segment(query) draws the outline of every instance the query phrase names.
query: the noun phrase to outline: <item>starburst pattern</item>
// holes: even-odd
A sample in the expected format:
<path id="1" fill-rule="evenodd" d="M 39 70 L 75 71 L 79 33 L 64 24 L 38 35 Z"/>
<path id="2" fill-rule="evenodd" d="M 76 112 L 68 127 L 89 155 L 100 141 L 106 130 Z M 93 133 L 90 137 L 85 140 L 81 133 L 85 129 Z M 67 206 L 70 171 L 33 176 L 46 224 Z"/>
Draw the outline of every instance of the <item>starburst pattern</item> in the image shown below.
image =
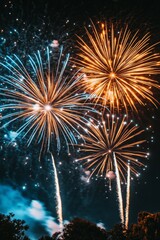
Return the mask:
<path id="1" fill-rule="evenodd" d="M 86 168 L 92 170 L 90 177 L 95 173 L 98 175 L 103 175 L 105 178 L 109 170 L 110 171 L 115 171 L 114 156 L 116 157 L 117 166 L 121 176 L 121 179 L 125 179 L 125 175 L 128 168 L 128 164 L 130 164 L 131 173 L 138 174 L 137 167 L 145 165 L 139 160 L 140 159 L 147 157 L 147 153 L 142 151 L 138 151 L 138 146 L 146 141 L 138 138 L 144 130 L 139 130 L 139 127 L 131 122 L 127 123 L 125 117 L 121 120 L 113 115 L 107 115 L 107 121 L 102 120 L 102 125 L 98 126 L 92 126 L 89 132 L 90 136 L 84 136 L 86 143 L 78 146 L 80 146 L 80 151 L 86 154 L 77 160 L 82 162 Z"/>
<path id="2" fill-rule="evenodd" d="M 84 127 L 88 120 L 85 114 L 89 111 L 96 112 L 87 101 L 88 97 L 86 93 L 78 92 L 79 87 L 80 89 L 79 82 L 82 76 L 76 77 L 77 73 L 70 77 L 70 74 L 66 70 L 69 58 L 69 54 L 64 61 L 61 60 L 62 56 L 62 48 L 60 51 L 60 55 L 55 72 L 51 67 L 49 48 L 47 51 L 47 59 L 43 64 L 40 52 L 34 55 L 34 57 L 29 56 L 29 60 L 25 67 L 20 59 L 16 56 L 12 58 L 8 56 L 5 63 L 1 63 L 4 72 L 8 71 L 7 75 L 0 76 L 1 84 L 0 90 L 1 102 L 0 110 L 2 111 L 1 123 L 2 121 L 2 128 L 15 123 L 21 123 L 21 124 L 17 131 L 17 136 L 23 133 L 23 137 L 28 136 L 28 146 L 35 139 L 42 144 L 42 149 L 50 148 L 52 138 L 56 139 L 58 150 L 61 146 L 61 138 L 63 137 L 67 143 L 76 143 L 76 134 L 80 135 L 77 126 Z"/>
<path id="3" fill-rule="evenodd" d="M 159 88 L 158 82 L 152 77 L 159 72 L 159 54 L 155 54 L 155 45 L 149 45 L 150 35 L 148 33 L 141 38 L 138 35 L 139 31 L 132 35 L 131 31 L 127 27 L 119 31 L 118 32 L 113 24 L 110 27 L 106 24 L 102 24 L 101 30 L 98 30 L 93 23 L 92 26 L 92 34 L 90 31 L 86 30 L 89 41 L 84 41 L 80 36 L 78 42 L 79 44 L 80 52 L 76 61 L 78 66 L 82 67 L 82 72 L 85 73 L 82 83 L 87 91 L 96 96 L 102 101 L 104 105 L 110 105 L 110 109 L 114 110 L 117 109 L 124 108 L 127 113 L 129 108 L 137 111 L 137 104 L 144 105 L 148 101 L 155 105 L 156 105 L 157 101 L 153 95 L 153 88 Z"/>

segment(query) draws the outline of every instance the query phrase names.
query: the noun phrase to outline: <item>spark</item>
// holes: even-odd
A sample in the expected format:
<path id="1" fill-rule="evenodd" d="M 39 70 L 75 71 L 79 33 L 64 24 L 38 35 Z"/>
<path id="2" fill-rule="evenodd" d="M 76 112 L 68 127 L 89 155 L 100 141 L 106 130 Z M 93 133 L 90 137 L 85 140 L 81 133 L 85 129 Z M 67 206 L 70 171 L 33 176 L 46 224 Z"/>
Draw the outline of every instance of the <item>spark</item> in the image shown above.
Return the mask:
<path id="1" fill-rule="evenodd" d="M 64 226 L 63 225 L 63 221 L 62 208 L 62 204 L 60 192 L 59 181 L 56 167 L 54 158 L 52 153 L 51 152 L 51 156 L 54 172 L 55 183 L 56 193 L 57 209 L 59 224 L 60 222 L 60 227 Z"/>
<path id="2" fill-rule="evenodd" d="M 125 220 L 125 228 L 128 229 L 129 218 L 129 214 L 130 200 L 130 167 L 128 164 L 127 182 L 127 190 L 126 205 Z"/>
<path id="3" fill-rule="evenodd" d="M 127 27 L 120 30 L 118 35 L 117 33 L 115 25 L 108 26 L 107 24 L 102 24 L 100 31 L 92 22 L 92 33 L 86 29 L 89 42 L 85 41 L 80 37 L 78 43 L 80 50 L 78 57 L 75 61 L 78 66 L 82 68 L 82 72 L 86 75 L 82 80 L 82 82 L 84 89 L 92 94 L 97 96 L 96 101 L 100 100 L 105 105 L 109 105 L 113 112 L 116 108 L 118 111 L 123 107 L 127 113 L 130 108 L 138 112 L 137 104 L 145 106 L 146 100 L 150 102 L 156 106 L 157 101 L 153 95 L 153 89 L 159 89 L 159 83 L 152 77 L 159 72 L 159 54 L 155 53 L 155 44 L 149 46 L 150 34 L 148 33 L 141 38 L 138 35 L 139 31 L 132 35 L 131 31 Z"/>
<path id="4" fill-rule="evenodd" d="M 124 213 L 123 204 L 123 200 L 121 186 L 120 178 L 117 162 L 117 160 L 114 152 L 113 151 L 113 156 L 115 171 L 116 175 L 117 189 L 118 198 L 119 204 L 119 209 L 120 213 L 121 223 L 124 224 Z"/>

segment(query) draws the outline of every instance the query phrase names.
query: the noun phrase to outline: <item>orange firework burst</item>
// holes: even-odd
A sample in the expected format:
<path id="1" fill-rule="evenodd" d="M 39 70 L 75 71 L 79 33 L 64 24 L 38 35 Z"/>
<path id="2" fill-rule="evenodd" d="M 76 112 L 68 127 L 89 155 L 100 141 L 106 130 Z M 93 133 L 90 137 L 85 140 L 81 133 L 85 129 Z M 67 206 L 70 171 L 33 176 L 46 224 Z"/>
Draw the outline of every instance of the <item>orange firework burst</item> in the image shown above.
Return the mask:
<path id="1" fill-rule="evenodd" d="M 120 119 L 113 116 L 107 115 L 107 121 L 102 120 L 102 125 L 98 126 L 92 125 L 88 135 L 84 136 L 86 143 L 81 145 L 80 146 L 80 151 L 87 153 L 87 156 L 83 156 L 77 161 L 83 161 L 86 168 L 92 170 L 92 174 L 95 173 L 98 175 L 104 175 L 106 178 L 108 171 L 115 171 L 115 167 L 114 160 L 116 159 L 118 169 L 122 178 L 125 180 L 125 172 L 127 172 L 128 164 L 130 164 L 130 168 L 132 173 L 138 175 L 136 168 L 139 166 L 144 166 L 144 164 L 139 161 L 138 158 L 143 159 L 141 158 L 147 157 L 147 153 L 137 149 L 139 145 L 146 141 L 144 140 L 139 140 L 139 136 L 144 130 L 139 130 L 139 126 L 133 124 L 131 120 L 128 124 L 125 120 L 125 116 L 122 120 L 118 120 Z"/>
<path id="2" fill-rule="evenodd" d="M 150 46 L 149 44 L 150 36 L 148 33 L 141 38 L 138 35 L 139 31 L 132 35 L 130 30 L 128 28 L 122 29 L 118 32 L 112 24 L 110 28 L 106 24 L 102 24 L 102 30 L 99 32 L 93 23 L 92 25 L 93 34 L 86 30 L 89 41 L 88 45 L 80 36 L 78 42 L 80 47 L 81 53 L 78 54 L 79 58 L 76 62 L 82 69 L 82 70 L 85 75 L 82 82 L 86 90 L 97 96 L 100 101 L 101 99 L 104 105 L 109 105 L 112 110 L 116 108 L 119 110 L 121 105 L 127 112 L 129 108 L 133 109 L 137 111 L 137 103 L 145 106 L 145 100 L 149 101 L 156 106 L 156 100 L 153 95 L 152 88 L 159 88 L 158 82 L 151 77 L 159 72 L 158 68 L 159 62 L 159 55 L 154 53 L 155 44 Z"/>

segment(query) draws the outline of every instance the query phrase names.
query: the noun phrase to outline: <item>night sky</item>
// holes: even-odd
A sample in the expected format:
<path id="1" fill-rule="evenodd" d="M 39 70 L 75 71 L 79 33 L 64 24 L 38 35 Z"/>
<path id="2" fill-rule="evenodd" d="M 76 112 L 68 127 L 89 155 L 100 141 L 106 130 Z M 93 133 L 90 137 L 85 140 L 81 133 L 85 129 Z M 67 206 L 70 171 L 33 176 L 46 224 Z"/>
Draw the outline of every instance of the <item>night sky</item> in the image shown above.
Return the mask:
<path id="1" fill-rule="evenodd" d="M 151 34 L 151 44 L 160 41 L 160 28 L 159 1 L 142 1 L 112 0 L 84 1 L 47 1 L 43 0 L 31 1 L 14 0 L 10 1 L 1 0 L 0 5 L 0 59 L 2 62 L 6 55 L 11 55 L 16 54 L 24 59 L 28 54 L 32 54 L 38 50 L 44 50 L 54 39 L 58 39 L 59 43 L 64 46 L 64 53 L 70 53 L 72 57 L 77 50 L 75 46 L 76 42 L 76 34 L 84 36 L 85 32 L 84 26 L 88 26 L 91 18 L 94 21 L 107 21 L 116 23 L 122 28 L 127 22 L 131 30 L 135 31 L 139 29 L 142 36 L 149 31 Z M 26 145 L 26 139 L 19 137 L 10 143 L 16 130 L 11 127 L 0 129 L 0 212 L 7 213 L 11 211 L 15 213 L 19 218 L 24 218 L 31 226 L 31 235 L 33 239 L 37 231 L 41 235 L 48 232 L 48 226 L 44 220 L 45 218 L 54 221 L 56 228 L 55 192 L 53 174 L 50 158 L 47 154 L 42 156 L 41 161 L 39 161 L 39 156 L 40 146 L 32 144 L 28 148 Z M 96 223 L 102 223 L 108 230 L 115 224 L 120 222 L 119 216 L 115 182 L 113 182 L 112 192 L 108 191 L 108 182 L 102 178 L 94 177 L 89 183 L 86 181 L 87 175 L 84 169 L 77 163 L 75 163 L 75 154 L 73 149 L 68 156 L 66 147 L 64 142 L 59 155 L 54 147 L 56 161 L 59 177 L 63 207 L 63 216 L 66 221 L 69 221 L 75 217 L 85 218 Z M 151 106 L 146 109 L 140 107 L 138 115 L 134 115 L 134 120 L 139 123 L 141 127 L 145 129 L 151 125 L 151 129 L 146 134 L 146 149 L 149 148 L 150 156 L 147 162 L 147 168 L 144 172 L 142 167 L 139 171 L 141 174 L 138 179 L 134 178 L 131 183 L 130 224 L 136 222 L 138 212 L 143 211 L 156 212 L 160 211 L 159 202 L 160 204 L 160 137 L 159 124 L 160 114 L 159 105 L 158 108 Z M 36 219 L 34 214 L 30 216 L 31 210 L 36 200 L 39 205 L 40 216 Z M 157 100 L 160 99 L 160 93 L 156 91 L 153 93 Z M 17 210 L 19 209 L 28 211 L 28 216 Z M 126 187 L 122 186 L 124 197 Z M 156 46 L 157 53 L 160 50 L 160 46 Z M 2 68 L 0 68 L 0 75 L 4 74 Z M 155 78 L 160 81 L 160 75 Z"/>

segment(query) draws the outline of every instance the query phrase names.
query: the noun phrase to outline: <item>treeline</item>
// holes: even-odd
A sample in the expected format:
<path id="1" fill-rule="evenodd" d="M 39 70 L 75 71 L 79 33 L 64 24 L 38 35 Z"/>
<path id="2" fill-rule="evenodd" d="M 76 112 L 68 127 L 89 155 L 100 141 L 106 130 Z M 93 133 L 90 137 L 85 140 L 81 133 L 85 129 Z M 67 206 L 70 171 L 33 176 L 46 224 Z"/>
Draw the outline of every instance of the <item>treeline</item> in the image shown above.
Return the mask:
<path id="1" fill-rule="evenodd" d="M 43 236 L 38 240 L 160 240 L 160 212 L 153 214 L 146 212 L 140 212 L 138 215 L 137 224 L 132 224 L 128 230 L 124 229 L 124 227 L 120 224 L 115 225 L 113 229 L 109 231 L 107 231 L 88 221 L 83 219 L 76 218 L 69 223 L 64 226 L 62 233 L 58 232 L 51 237 L 47 236 Z M 10 213 L 9 215 L 0 214 L 0 240 L 31 240 L 27 236 L 26 232 L 29 228 L 23 220 L 15 219 L 14 214 Z"/>

